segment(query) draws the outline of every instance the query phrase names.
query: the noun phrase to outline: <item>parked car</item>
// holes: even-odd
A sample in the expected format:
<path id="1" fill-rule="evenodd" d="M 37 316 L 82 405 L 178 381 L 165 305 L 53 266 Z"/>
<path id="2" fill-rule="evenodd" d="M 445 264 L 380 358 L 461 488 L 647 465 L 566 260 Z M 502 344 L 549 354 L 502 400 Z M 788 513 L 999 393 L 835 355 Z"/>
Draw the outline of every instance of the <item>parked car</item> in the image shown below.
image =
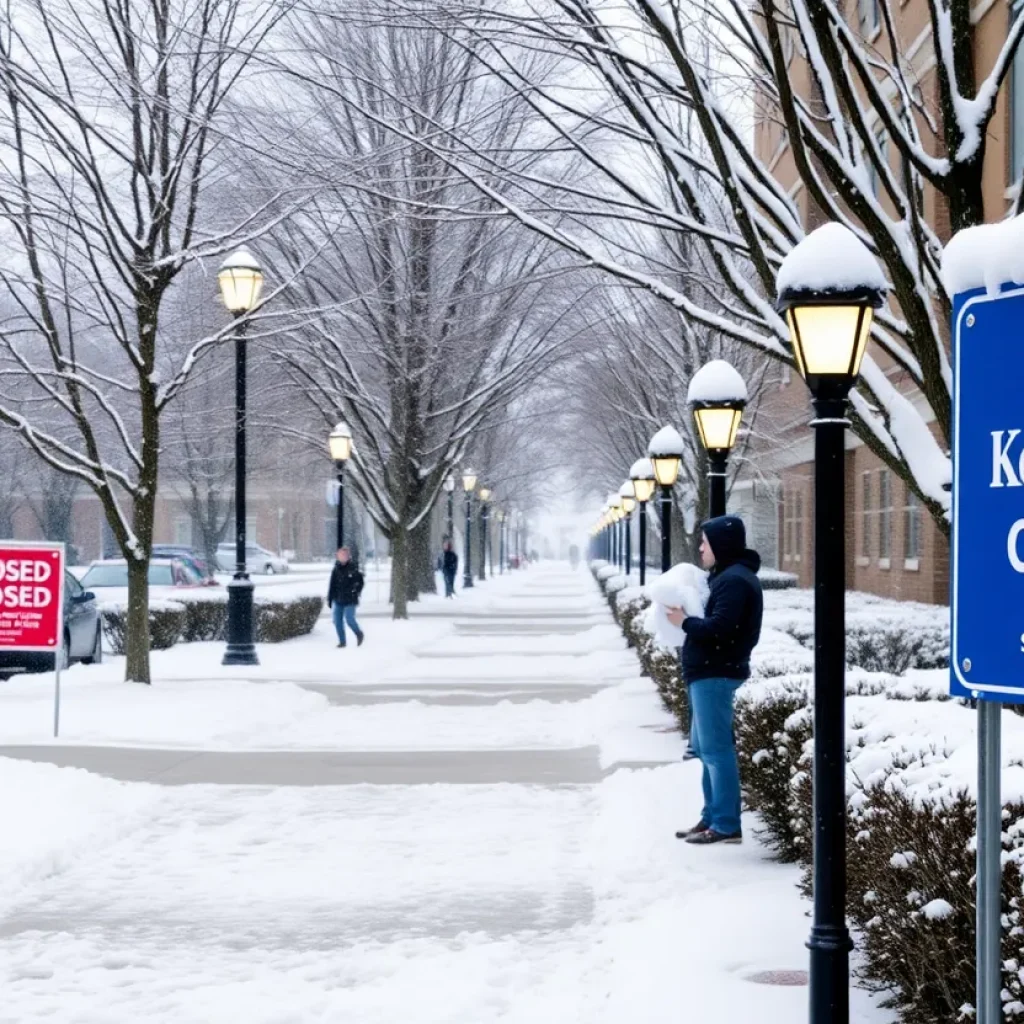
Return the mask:
<path id="1" fill-rule="evenodd" d="M 63 666 L 78 661 L 88 664 L 96 664 L 102 662 L 102 626 L 100 613 L 95 594 L 85 589 L 71 573 L 65 571 L 63 607 L 64 636 L 61 655 Z M 54 654 L 45 651 L 34 652 L 0 651 L 0 679 L 5 679 L 15 674 L 52 671 L 54 667 Z"/>
<path id="2" fill-rule="evenodd" d="M 179 558 L 185 562 L 209 585 L 219 585 L 215 575 L 215 570 L 200 553 L 191 547 L 175 545 L 154 544 L 152 548 L 152 556 L 156 558 Z"/>
<path id="3" fill-rule="evenodd" d="M 205 585 L 203 577 L 184 560 L 180 558 L 154 559 L 149 562 L 148 580 L 151 587 L 183 588 L 193 588 Z M 120 559 L 94 561 L 81 580 L 81 585 L 91 590 L 101 590 L 113 588 L 124 589 L 128 588 L 128 565 L 126 560 Z"/>
<path id="4" fill-rule="evenodd" d="M 271 575 L 289 572 L 289 564 L 285 559 L 257 545 L 246 545 L 246 563 L 248 571 L 254 574 L 264 574 Z M 222 572 L 233 572 L 235 568 L 235 563 L 236 552 L 234 543 L 223 543 L 218 546 L 217 553 L 218 566 Z"/>

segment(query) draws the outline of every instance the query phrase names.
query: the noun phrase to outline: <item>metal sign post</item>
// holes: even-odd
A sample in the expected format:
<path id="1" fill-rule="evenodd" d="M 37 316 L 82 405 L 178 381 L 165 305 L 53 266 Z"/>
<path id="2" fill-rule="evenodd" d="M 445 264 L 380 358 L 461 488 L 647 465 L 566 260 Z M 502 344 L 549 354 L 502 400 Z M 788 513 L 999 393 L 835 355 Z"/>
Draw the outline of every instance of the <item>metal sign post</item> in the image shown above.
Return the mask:
<path id="1" fill-rule="evenodd" d="M 977 701 L 978 741 L 977 892 L 977 970 L 976 1019 L 979 1024 L 1001 1024 L 1001 751 L 1001 712 L 1003 703 L 1024 703 L 1024 623 L 1019 612 L 1024 603 L 1024 411 L 1019 400 L 1019 383 L 1024 373 L 1024 288 L 1011 284 L 992 294 L 980 289 L 955 296 L 953 318 L 954 362 L 954 400 L 951 583 L 951 694 Z"/>

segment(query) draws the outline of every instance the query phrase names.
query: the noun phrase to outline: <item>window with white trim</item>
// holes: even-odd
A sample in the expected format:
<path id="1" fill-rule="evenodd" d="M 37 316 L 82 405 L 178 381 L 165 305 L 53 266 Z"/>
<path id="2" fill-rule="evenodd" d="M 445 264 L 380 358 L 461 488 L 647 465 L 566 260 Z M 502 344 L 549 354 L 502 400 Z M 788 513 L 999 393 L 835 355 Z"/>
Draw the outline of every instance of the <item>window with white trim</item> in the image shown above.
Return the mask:
<path id="1" fill-rule="evenodd" d="M 916 493 L 908 487 L 906 504 L 904 510 L 904 556 L 906 560 L 916 560 L 920 558 L 921 552 L 921 536 L 922 530 L 921 503 Z"/>
<path id="2" fill-rule="evenodd" d="M 880 561 L 888 561 L 891 557 L 892 496 L 891 481 L 891 472 L 887 469 L 880 469 L 879 474 L 878 519 L 878 556 Z"/>
<path id="3" fill-rule="evenodd" d="M 862 516 L 861 557 L 870 559 L 872 545 L 871 541 L 875 510 L 872 504 L 872 498 L 871 471 L 861 473 L 862 491 L 861 499 Z"/>

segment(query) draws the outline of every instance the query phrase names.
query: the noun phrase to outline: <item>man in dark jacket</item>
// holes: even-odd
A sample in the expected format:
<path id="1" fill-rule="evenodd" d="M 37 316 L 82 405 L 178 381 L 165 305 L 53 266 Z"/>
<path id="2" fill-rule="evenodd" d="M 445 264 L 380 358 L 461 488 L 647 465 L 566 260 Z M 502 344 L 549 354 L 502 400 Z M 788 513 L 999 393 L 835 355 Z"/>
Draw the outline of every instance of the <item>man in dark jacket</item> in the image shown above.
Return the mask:
<path id="1" fill-rule="evenodd" d="M 455 580 L 457 575 L 459 559 L 451 541 L 446 539 L 441 560 L 441 569 L 445 584 L 445 598 L 453 598 L 455 591 Z"/>
<path id="2" fill-rule="evenodd" d="M 750 655 L 759 640 L 763 613 L 763 596 L 757 573 L 761 563 L 759 554 L 747 548 L 744 522 L 737 516 L 723 516 L 705 522 L 700 552 L 703 566 L 709 570 L 710 595 L 703 617 L 685 617 L 681 610 L 673 610 L 668 617 L 683 628 L 686 638 L 682 652 L 682 674 L 688 689 L 692 712 L 691 739 L 695 753 L 703 764 L 704 811 L 696 827 L 676 835 L 695 845 L 742 842 L 739 774 L 733 727 L 733 704 L 735 692 L 750 675 Z"/>
<path id="3" fill-rule="evenodd" d="M 327 598 L 328 607 L 332 609 L 333 619 L 339 642 L 337 647 L 342 648 L 347 647 L 345 627 L 346 623 L 357 639 L 357 643 L 360 647 L 364 640 L 364 635 L 356 619 L 356 611 L 364 584 L 364 577 L 351 557 L 348 547 L 338 549 L 336 562 L 332 570 Z"/>

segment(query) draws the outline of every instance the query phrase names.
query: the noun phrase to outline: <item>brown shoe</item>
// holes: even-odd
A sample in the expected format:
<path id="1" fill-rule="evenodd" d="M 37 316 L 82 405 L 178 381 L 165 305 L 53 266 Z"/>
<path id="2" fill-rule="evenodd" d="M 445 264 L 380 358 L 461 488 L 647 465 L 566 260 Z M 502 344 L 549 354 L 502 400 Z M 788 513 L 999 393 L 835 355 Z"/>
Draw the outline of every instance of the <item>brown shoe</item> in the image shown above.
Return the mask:
<path id="1" fill-rule="evenodd" d="M 692 836 L 701 834 L 709 830 L 709 826 L 702 820 L 690 829 L 682 831 L 678 831 L 674 834 L 677 839 L 687 840 Z"/>

